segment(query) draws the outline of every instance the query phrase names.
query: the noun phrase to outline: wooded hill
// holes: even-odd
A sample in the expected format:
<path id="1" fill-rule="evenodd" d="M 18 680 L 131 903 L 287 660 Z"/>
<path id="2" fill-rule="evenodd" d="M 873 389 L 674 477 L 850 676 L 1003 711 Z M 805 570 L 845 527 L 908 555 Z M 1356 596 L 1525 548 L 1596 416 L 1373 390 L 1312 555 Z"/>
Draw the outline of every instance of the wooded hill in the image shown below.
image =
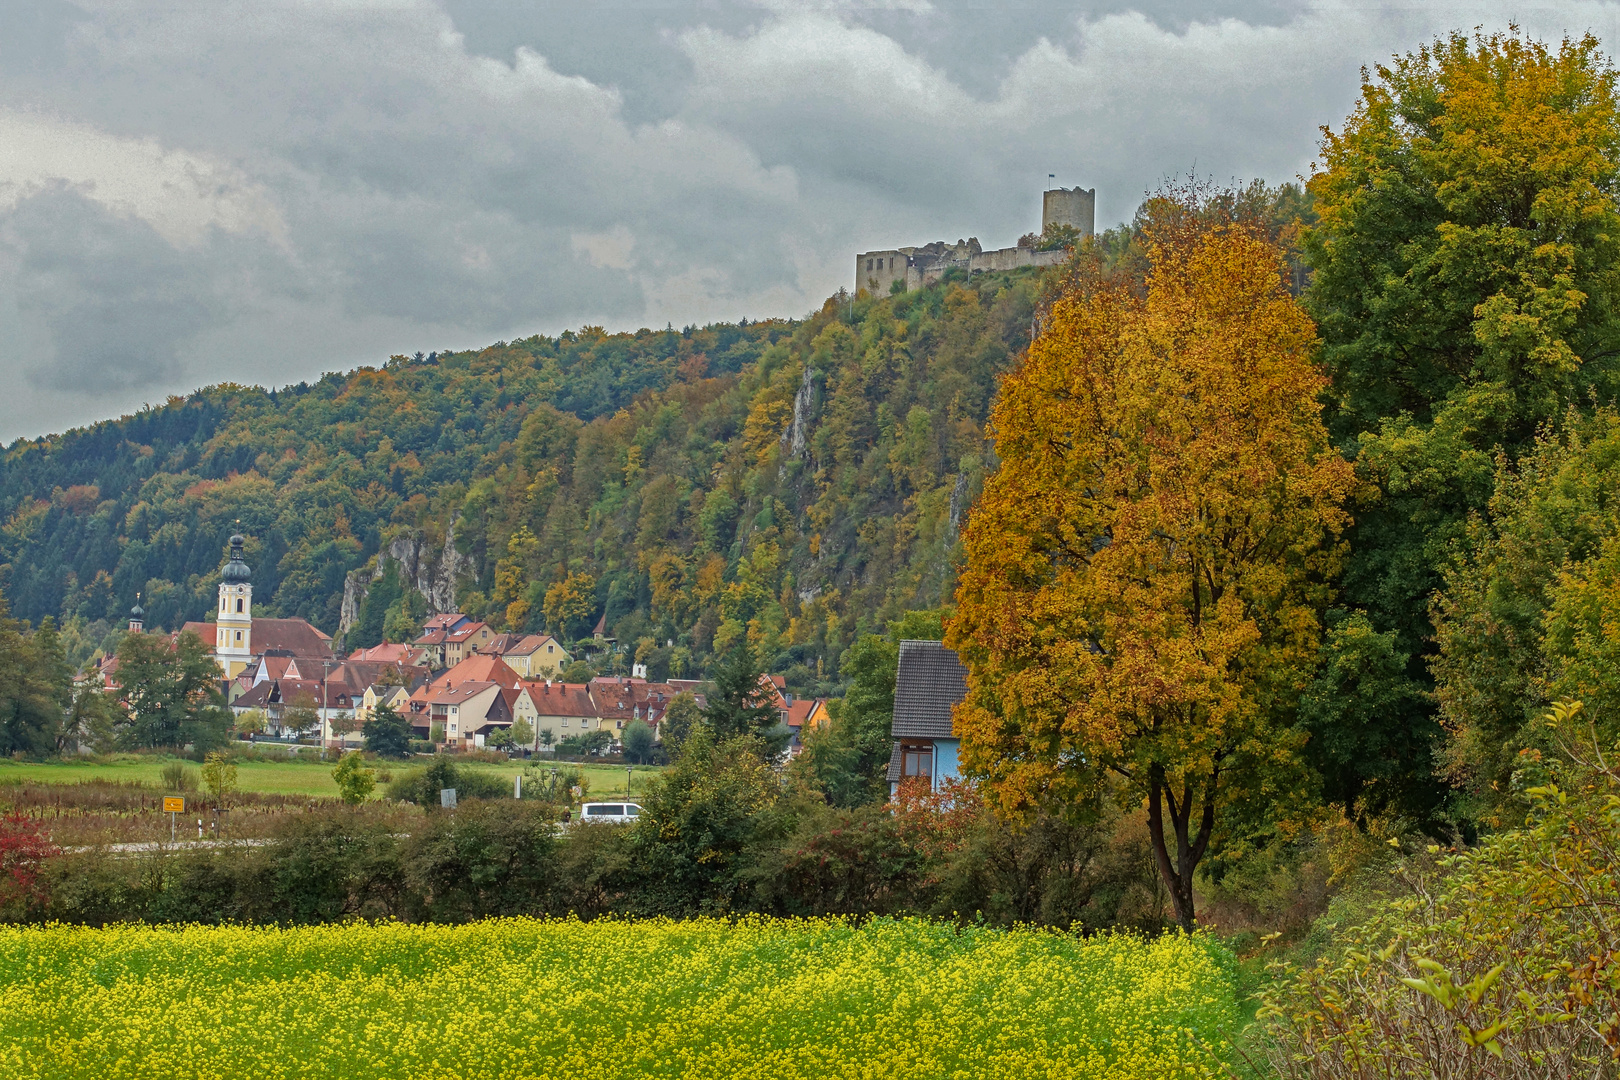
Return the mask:
<path id="1" fill-rule="evenodd" d="M 690 675 L 744 634 L 802 684 L 833 677 L 841 650 L 894 613 L 948 599 L 957 528 L 986 468 L 983 426 L 998 375 L 1027 344 L 1040 276 L 1024 271 L 946 280 L 925 290 L 878 299 L 835 297 L 810 318 L 614 334 L 592 327 L 465 352 L 408 357 L 276 391 L 222 384 L 85 430 L 12 444 L 0 459 L 0 572 L 14 615 L 37 621 L 53 615 L 81 658 L 115 632 L 139 591 L 149 625 L 170 628 L 210 613 L 227 537 L 245 534 L 258 614 L 303 617 L 355 647 L 405 638 L 429 607 L 425 592 L 502 627 L 585 635 L 604 612 L 611 632 L 656 669 Z"/>

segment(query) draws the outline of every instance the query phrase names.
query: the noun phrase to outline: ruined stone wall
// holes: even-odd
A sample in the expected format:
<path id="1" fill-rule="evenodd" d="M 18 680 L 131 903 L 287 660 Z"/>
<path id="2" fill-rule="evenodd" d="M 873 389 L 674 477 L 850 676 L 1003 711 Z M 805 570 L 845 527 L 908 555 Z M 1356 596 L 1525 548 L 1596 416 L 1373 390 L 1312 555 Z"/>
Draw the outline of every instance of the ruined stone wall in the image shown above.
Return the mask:
<path id="1" fill-rule="evenodd" d="M 925 245 L 859 253 L 856 257 L 855 291 L 879 297 L 888 295 L 895 282 L 903 282 L 908 292 L 938 282 L 947 271 L 958 267 L 970 273 L 1011 270 L 1026 266 L 1047 267 L 1062 264 L 1066 259 L 1065 251 L 1039 251 L 1017 247 L 983 251 L 975 237 L 952 244 L 936 242 Z M 1043 193 L 1042 233 L 1052 224 L 1069 225 L 1085 237 L 1095 236 L 1095 189 L 1052 189 Z"/>
<path id="2" fill-rule="evenodd" d="M 864 289 L 870 294 L 879 297 L 888 295 L 894 281 L 905 281 L 910 254 L 915 249 L 905 248 L 861 253 L 856 258 L 856 284 L 855 289 L 857 293 Z"/>

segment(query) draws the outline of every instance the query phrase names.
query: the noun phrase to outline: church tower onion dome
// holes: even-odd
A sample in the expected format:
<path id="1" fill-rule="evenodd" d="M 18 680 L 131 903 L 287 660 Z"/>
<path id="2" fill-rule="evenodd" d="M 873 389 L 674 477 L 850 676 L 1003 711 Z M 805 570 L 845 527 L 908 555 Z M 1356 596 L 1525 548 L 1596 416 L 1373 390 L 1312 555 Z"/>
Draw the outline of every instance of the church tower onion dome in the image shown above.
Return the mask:
<path id="1" fill-rule="evenodd" d="M 244 583 L 250 580 L 250 571 L 243 559 L 243 552 L 244 538 L 240 535 L 233 535 L 230 539 L 230 558 L 222 572 L 222 579 L 228 583 Z"/>

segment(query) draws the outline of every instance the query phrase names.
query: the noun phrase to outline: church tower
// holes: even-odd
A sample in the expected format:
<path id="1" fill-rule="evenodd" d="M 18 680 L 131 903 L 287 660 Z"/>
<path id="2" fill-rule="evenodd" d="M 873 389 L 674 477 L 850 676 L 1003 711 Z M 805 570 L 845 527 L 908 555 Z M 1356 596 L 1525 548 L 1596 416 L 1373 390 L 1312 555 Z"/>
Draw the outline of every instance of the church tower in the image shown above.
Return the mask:
<path id="1" fill-rule="evenodd" d="M 230 558 L 222 572 L 222 581 L 219 587 L 219 604 L 216 621 L 216 641 L 215 654 L 226 679 L 233 678 L 247 666 L 252 657 L 252 627 L 250 571 L 243 559 L 244 537 L 234 534 L 230 539 Z"/>

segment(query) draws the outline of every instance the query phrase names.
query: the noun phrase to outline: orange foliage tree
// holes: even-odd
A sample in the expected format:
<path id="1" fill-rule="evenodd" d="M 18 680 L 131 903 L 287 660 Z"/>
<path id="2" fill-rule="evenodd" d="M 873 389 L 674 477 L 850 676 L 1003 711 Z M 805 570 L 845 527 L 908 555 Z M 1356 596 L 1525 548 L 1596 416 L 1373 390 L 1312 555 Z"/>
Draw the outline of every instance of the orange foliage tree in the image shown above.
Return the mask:
<path id="1" fill-rule="evenodd" d="M 1284 288 L 1282 255 L 1260 230 L 1193 196 L 1160 202 L 1145 232 L 1147 278 L 1133 281 L 1084 264 L 1073 272 L 1023 363 L 1004 381 L 991 420 L 999 463 L 963 535 L 965 561 L 947 639 L 967 665 L 969 694 L 955 714 L 964 764 L 1004 812 L 1017 813 L 1042 800 L 1085 800 L 1112 794 L 1145 802 L 1156 860 L 1182 926 L 1194 925 L 1193 874 L 1211 842 L 1221 807 L 1262 805 L 1309 789 L 1289 708 L 1310 674 L 1346 517 L 1341 507 L 1353 475 L 1331 446 L 1319 414 L 1324 378 L 1313 362 L 1314 326 Z"/>

